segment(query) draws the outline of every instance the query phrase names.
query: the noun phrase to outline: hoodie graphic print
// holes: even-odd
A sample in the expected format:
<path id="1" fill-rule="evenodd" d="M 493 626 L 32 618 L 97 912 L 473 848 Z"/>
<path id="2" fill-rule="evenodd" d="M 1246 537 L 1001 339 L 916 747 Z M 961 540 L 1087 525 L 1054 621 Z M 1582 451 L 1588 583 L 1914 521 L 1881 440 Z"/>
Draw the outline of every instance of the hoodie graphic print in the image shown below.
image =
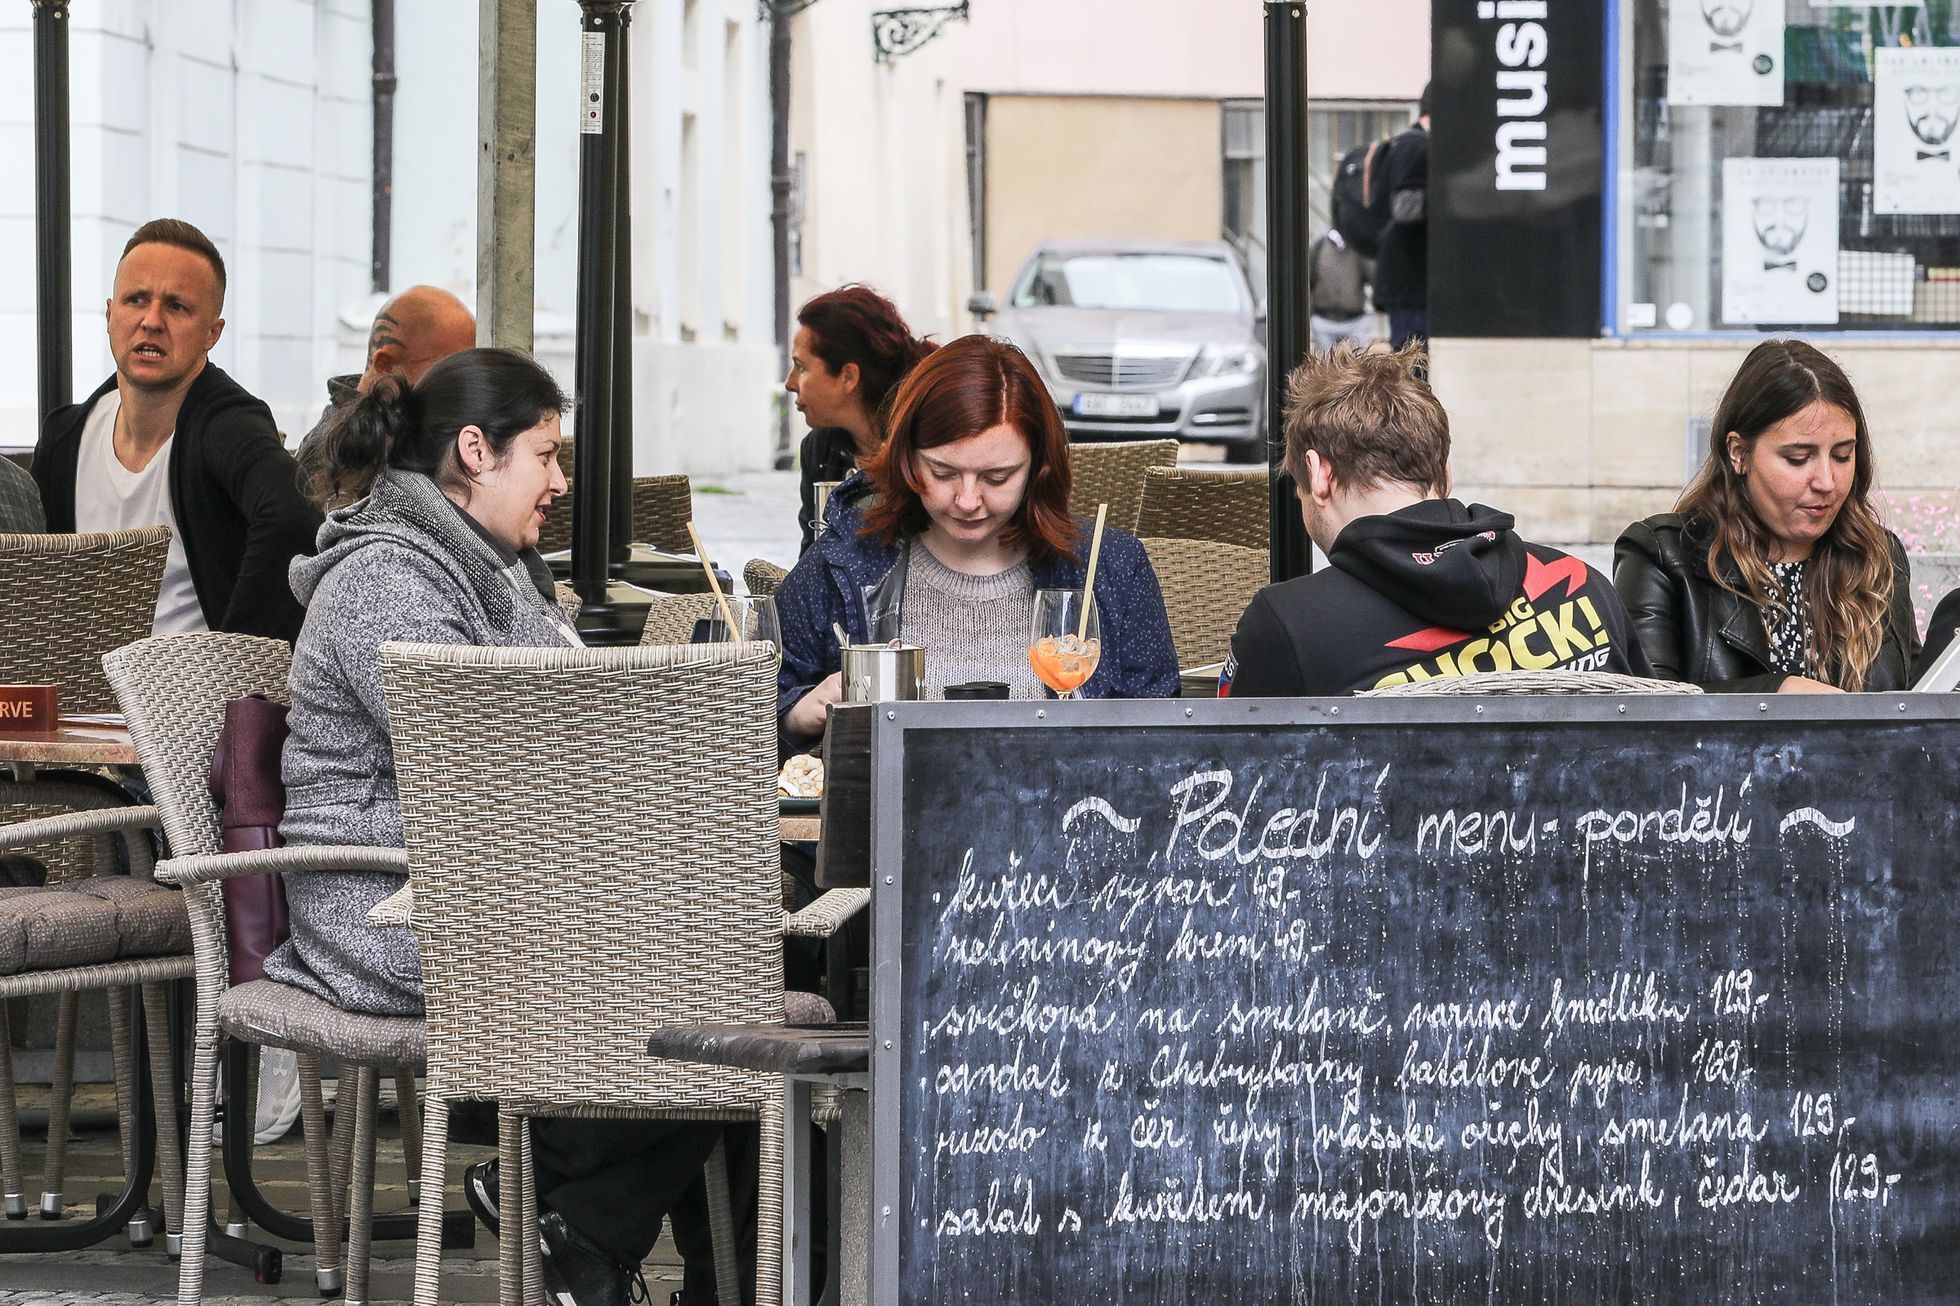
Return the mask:
<path id="1" fill-rule="evenodd" d="M 1335 540 L 1328 569 L 1262 590 L 1242 617 L 1221 682 L 1221 694 L 1244 697 L 1328 695 L 1494 671 L 1560 668 L 1650 674 L 1611 583 L 1578 558 L 1518 538 L 1509 514 L 1452 500 L 1426 500 L 1392 514 L 1356 519 Z"/>

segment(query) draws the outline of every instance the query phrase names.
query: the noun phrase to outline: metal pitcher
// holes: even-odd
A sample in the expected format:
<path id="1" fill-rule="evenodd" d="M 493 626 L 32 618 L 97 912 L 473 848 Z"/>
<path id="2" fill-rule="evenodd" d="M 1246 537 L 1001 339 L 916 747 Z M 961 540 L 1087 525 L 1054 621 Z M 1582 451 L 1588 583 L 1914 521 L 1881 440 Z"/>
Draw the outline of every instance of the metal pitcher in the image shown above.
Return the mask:
<path id="1" fill-rule="evenodd" d="M 925 649 L 917 645 L 895 643 L 871 645 L 853 645 L 842 649 L 842 681 L 844 702 L 876 702 L 921 700 L 924 696 Z"/>

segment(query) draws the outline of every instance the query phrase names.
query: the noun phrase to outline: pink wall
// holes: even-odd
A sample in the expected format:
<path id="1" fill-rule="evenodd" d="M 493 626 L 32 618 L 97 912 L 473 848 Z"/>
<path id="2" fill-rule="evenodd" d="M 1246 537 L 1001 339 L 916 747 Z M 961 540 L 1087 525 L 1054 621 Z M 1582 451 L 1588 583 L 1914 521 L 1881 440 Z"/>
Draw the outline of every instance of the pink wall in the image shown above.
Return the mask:
<path id="1" fill-rule="evenodd" d="M 961 79 L 967 89 L 1003 93 L 1190 96 L 1208 98 L 1257 98 L 1264 92 L 1263 6 L 1255 0 L 988 0 L 972 5 L 970 22 L 959 35 Z M 1415 99 L 1429 74 L 1429 0 L 1309 0 L 1309 92 L 1313 99 Z"/>

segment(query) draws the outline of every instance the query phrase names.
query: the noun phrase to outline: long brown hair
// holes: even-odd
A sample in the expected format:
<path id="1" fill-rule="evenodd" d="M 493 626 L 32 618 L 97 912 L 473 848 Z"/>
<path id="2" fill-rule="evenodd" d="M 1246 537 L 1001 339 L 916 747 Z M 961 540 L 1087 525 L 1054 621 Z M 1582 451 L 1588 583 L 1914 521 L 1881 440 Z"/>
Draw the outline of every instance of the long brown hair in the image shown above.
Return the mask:
<path id="1" fill-rule="evenodd" d="M 878 492 L 864 511 L 862 533 L 890 546 L 902 537 L 920 534 L 929 526 L 915 454 L 1008 425 L 1026 438 L 1030 449 L 1029 473 L 1022 501 L 1000 538 L 1006 545 L 1025 547 L 1032 563 L 1057 555 L 1074 556 L 1078 531 L 1068 509 L 1071 481 L 1067 433 L 1046 387 L 1025 355 L 1011 343 L 980 335 L 970 335 L 948 343 L 927 356 L 904 377 L 890 400 L 887 442 L 863 468 Z"/>
<path id="2" fill-rule="evenodd" d="M 811 332 L 813 351 L 833 375 L 852 363 L 859 368 L 859 396 L 876 429 L 881 426 L 884 404 L 904 374 L 937 346 L 927 338 L 915 338 L 892 301 L 866 285 L 852 283 L 812 298 L 797 311 L 797 323 Z"/>
<path id="3" fill-rule="evenodd" d="M 1869 499 L 1876 468 L 1866 419 L 1854 390 L 1841 368 L 1815 347 L 1798 340 L 1768 340 L 1755 347 L 1738 370 L 1717 407 L 1711 427 L 1709 455 L 1675 509 L 1707 532 L 1707 567 L 1716 582 L 1767 612 L 1780 601 L 1770 582 L 1769 560 L 1777 542 L 1749 504 L 1744 478 L 1732 463 L 1726 444 L 1730 433 L 1740 436 L 1745 454 L 1765 430 L 1819 401 L 1841 409 L 1853 421 L 1856 439 L 1851 490 L 1828 531 L 1817 541 L 1804 574 L 1809 610 L 1806 655 L 1812 675 L 1846 690 L 1859 691 L 1884 639 L 1894 573 L 1889 537 Z"/>

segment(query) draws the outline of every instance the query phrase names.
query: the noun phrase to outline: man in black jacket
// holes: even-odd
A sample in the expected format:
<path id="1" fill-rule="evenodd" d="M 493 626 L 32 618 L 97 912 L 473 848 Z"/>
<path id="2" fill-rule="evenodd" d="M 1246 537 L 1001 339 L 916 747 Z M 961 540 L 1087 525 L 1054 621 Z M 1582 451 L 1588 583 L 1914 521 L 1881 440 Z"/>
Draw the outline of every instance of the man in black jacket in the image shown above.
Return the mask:
<path id="1" fill-rule="evenodd" d="M 1424 88 L 1416 122 L 1391 140 L 1384 160 L 1382 182 L 1388 189 L 1388 221 L 1381 234 L 1374 285 L 1374 305 L 1388 315 L 1391 347 L 1399 350 L 1412 341 L 1428 341 L 1427 290 L 1427 198 L 1430 115 L 1430 89 Z"/>
<path id="2" fill-rule="evenodd" d="M 54 410 L 45 421 L 32 466 L 51 532 L 99 531 L 167 524 L 173 534 L 153 623 L 154 633 L 214 630 L 294 639 L 304 616 L 287 583 L 287 565 L 296 554 L 310 552 L 321 515 L 300 493 L 294 459 L 283 449 L 269 408 L 207 360 L 223 329 L 224 265 L 218 251 L 201 231 L 178 219 L 157 219 L 138 229 L 125 246 L 105 315 L 116 372 L 85 401 Z"/>
<path id="3" fill-rule="evenodd" d="M 1285 417 L 1285 469 L 1295 478 L 1307 530 L 1332 567 L 1261 590 L 1241 618 L 1221 682 L 1221 695 L 1265 697 L 1335 695 L 1423 680 L 1516 669 L 1599 670 L 1648 676 L 1647 663 L 1612 584 L 1578 558 L 1518 538 L 1511 515 L 1449 498 L 1449 435 L 1447 414 L 1415 370 L 1421 365 L 1420 345 L 1391 353 L 1358 354 L 1345 345 L 1327 357 L 1310 357 L 1290 378 Z"/>

